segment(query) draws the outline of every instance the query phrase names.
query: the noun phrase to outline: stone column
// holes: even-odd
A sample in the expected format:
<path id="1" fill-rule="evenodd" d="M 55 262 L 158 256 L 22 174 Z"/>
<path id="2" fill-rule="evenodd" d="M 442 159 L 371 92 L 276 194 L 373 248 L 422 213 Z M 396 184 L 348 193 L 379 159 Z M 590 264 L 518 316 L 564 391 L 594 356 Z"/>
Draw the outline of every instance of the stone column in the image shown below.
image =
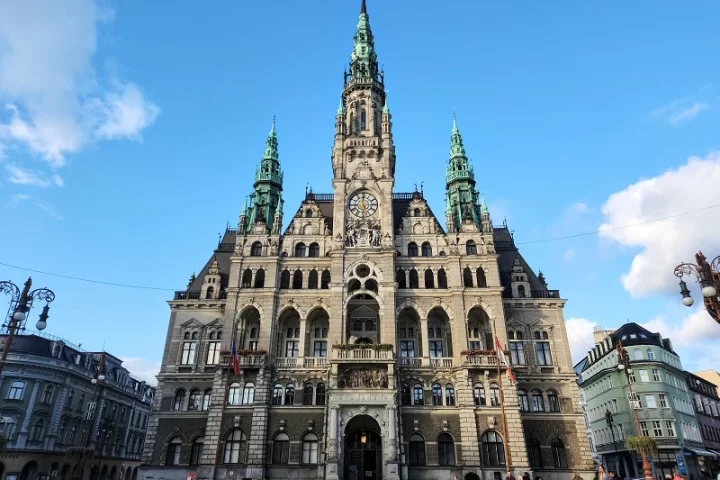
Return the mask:
<path id="1" fill-rule="evenodd" d="M 302 367 L 303 365 L 305 355 L 306 351 L 306 344 L 307 344 L 306 340 L 308 336 L 307 327 L 307 322 L 305 318 L 300 319 L 300 331 L 301 333 L 299 341 L 299 349 L 297 363 L 298 361 L 298 367 Z"/>
<path id="2" fill-rule="evenodd" d="M 21 449 L 25 449 L 28 438 L 28 433 L 37 398 L 37 395 L 41 381 L 35 381 L 28 404 L 20 431 L 16 443 L 16 448 Z"/>
<path id="3" fill-rule="evenodd" d="M 50 450 L 54 450 L 57 439 L 58 430 L 61 422 L 62 412 L 65 405 L 69 389 L 66 385 L 58 393 L 53 410 L 51 419 L 47 449 Z"/>
<path id="4" fill-rule="evenodd" d="M 222 428 L 222 421 L 226 400 L 226 393 L 229 373 L 221 366 L 216 371 L 213 383 L 210 409 L 209 409 L 205 431 L 204 440 L 204 445 L 201 460 L 201 465 L 197 471 L 197 476 L 198 480 L 215 479 L 215 467 L 218 462 L 218 457 L 220 454 L 220 445 L 223 433 Z"/>
<path id="5" fill-rule="evenodd" d="M 429 366 L 429 353 L 428 330 L 428 323 L 427 318 L 421 318 L 420 321 L 421 343 L 422 355 L 422 366 L 426 367 Z"/>
<path id="6" fill-rule="evenodd" d="M 327 452 L 326 459 L 327 467 L 326 478 L 329 480 L 338 480 L 339 476 L 338 471 L 339 466 L 338 457 L 338 441 L 337 437 L 338 429 L 338 412 L 339 408 L 336 404 L 330 407 L 330 415 L 328 431 Z"/>
<path id="7" fill-rule="evenodd" d="M 386 467 L 384 478 L 390 480 L 399 479 L 399 463 L 397 460 L 397 455 L 398 451 L 397 447 L 396 430 L 396 421 L 397 407 L 394 405 L 389 405 L 385 408 L 388 414 L 387 429 L 387 439 L 385 447 Z"/>

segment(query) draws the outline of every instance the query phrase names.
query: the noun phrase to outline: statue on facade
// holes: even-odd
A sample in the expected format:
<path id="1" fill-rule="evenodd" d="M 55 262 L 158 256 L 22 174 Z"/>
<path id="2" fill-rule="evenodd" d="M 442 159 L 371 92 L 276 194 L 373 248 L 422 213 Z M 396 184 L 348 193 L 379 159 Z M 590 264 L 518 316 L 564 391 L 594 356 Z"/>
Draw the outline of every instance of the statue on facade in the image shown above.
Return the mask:
<path id="1" fill-rule="evenodd" d="M 366 369 L 354 369 L 346 371 L 338 377 L 337 386 L 339 388 L 388 388 L 388 373 L 381 370 L 377 371 Z"/>

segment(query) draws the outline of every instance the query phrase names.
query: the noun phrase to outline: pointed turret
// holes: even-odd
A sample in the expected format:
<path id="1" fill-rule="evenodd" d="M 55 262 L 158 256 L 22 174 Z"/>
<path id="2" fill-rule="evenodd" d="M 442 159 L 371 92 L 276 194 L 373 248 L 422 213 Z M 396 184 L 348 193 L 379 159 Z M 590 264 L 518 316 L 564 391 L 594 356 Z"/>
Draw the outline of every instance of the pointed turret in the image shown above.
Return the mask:
<path id="1" fill-rule="evenodd" d="M 451 133 L 451 142 L 448 162 L 446 172 L 446 183 L 447 199 L 452 215 L 454 226 L 458 230 L 461 223 L 472 223 L 481 229 L 482 215 L 481 208 L 479 204 L 479 195 L 475 188 L 476 183 L 473 168 L 467 156 L 462 137 L 457 124 L 457 117 L 453 114 L 453 125 Z"/>
<path id="2" fill-rule="evenodd" d="M 249 195 L 250 202 L 243 207 L 238 228 L 238 232 L 242 234 L 252 231 L 251 226 L 257 223 L 263 223 L 269 227 L 274 226 L 276 213 L 281 197 L 283 178 L 283 173 L 280 168 L 275 115 L 273 117 L 270 131 L 266 140 L 264 152 L 259 166 L 256 170 L 253 193 Z"/>
<path id="3" fill-rule="evenodd" d="M 356 31 L 350 65 L 350 76 L 352 82 L 363 81 L 371 82 L 379 80 L 379 71 L 377 57 L 375 50 L 373 35 L 371 29 L 365 0 L 362 0 L 360 13 Z"/>

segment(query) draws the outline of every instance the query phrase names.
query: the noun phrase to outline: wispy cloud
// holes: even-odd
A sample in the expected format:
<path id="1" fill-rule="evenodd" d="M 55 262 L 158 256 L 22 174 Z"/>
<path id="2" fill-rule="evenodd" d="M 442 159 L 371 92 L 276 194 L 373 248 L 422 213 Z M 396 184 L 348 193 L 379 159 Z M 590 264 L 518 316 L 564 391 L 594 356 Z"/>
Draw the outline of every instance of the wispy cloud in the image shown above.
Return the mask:
<path id="1" fill-rule="evenodd" d="M 678 125 L 684 123 L 693 119 L 699 115 L 704 111 L 710 108 L 710 104 L 699 100 L 679 99 L 668 104 L 655 109 L 650 114 L 652 117 L 659 118 L 671 125 Z"/>
<path id="2" fill-rule="evenodd" d="M 15 184 L 40 187 L 47 187 L 53 183 L 46 178 L 43 177 L 39 172 L 27 170 L 13 164 L 6 165 L 6 170 L 8 174 L 8 181 Z M 61 183 L 62 179 L 60 179 Z"/>
<path id="3" fill-rule="evenodd" d="M 20 207 L 23 204 L 31 204 L 42 210 L 51 217 L 58 220 L 63 220 L 64 218 L 53 206 L 26 194 L 14 194 L 5 205 L 5 209 L 12 209 Z"/>
<path id="4" fill-rule="evenodd" d="M 0 99 L 8 114 L 0 124 L 0 155 L 11 157 L 28 153 L 45 161 L 53 171 L 67 164 L 67 155 L 79 152 L 93 141 L 121 139 L 140 141 L 142 131 L 154 122 L 159 113 L 159 107 L 145 97 L 139 85 L 114 75 L 100 76 L 94 67 L 98 38 L 98 27 L 113 20 L 112 11 L 102 6 L 102 0 L 79 0 L 65 4 L 39 1 L 7 2 L 0 17 L 0 84 Z M 50 177 L 52 172 L 43 180 L 35 179 L 33 184 L 38 186 L 63 185 L 60 177 Z M 20 158 L 12 158 L 16 164 Z"/>

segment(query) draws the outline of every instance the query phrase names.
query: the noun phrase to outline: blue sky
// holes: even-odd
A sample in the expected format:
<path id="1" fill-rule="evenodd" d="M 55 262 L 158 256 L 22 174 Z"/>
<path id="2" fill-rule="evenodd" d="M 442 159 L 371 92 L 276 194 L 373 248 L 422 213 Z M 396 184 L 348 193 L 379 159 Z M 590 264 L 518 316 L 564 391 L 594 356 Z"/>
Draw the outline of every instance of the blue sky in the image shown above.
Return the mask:
<path id="1" fill-rule="evenodd" d="M 273 117 L 276 113 L 288 213 L 294 211 L 309 181 L 316 192 L 330 191 L 330 158 L 334 119 L 357 19 L 360 1 L 198 2 L 78 1 L 72 3 L 0 0 L 0 173 L 0 213 L 6 233 L 0 237 L 0 263 L 89 279 L 155 287 L 160 290 L 119 288 L 33 273 L 36 284 L 51 287 L 57 294 L 47 332 L 127 358 L 130 367 L 146 375 L 161 358 L 169 312 L 166 302 L 208 258 L 227 222 L 235 224 Z M 577 353 L 589 347 L 593 326 L 614 327 L 629 319 L 672 336 L 689 369 L 711 368 L 719 360 L 720 328 L 701 311 L 681 307 L 672 268 L 701 248 L 710 256 L 720 254 L 717 226 L 720 207 L 596 235 L 548 241 L 559 237 L 640 223 L 720 204 L 719 65 L 716 58 L 720 35 L 715 23 L 720 7 L 716 2 L 491 2 L 457 1 L 448 6 L 427 0 L 411 2 L 368 0 L 380 63 L 384 64 L 398 157 L 396 191 L 409 191 L 422 180 L 432 208 L 441 213 L 453 108 L 495 224 L 506 218 L 525 257 L 565 297 L 570 339 Z M 0 277 L 22 283 L 29 272 L 0 265 Z M 713 342 L 707 353 L 689 353 L 700 339 Z"/>

